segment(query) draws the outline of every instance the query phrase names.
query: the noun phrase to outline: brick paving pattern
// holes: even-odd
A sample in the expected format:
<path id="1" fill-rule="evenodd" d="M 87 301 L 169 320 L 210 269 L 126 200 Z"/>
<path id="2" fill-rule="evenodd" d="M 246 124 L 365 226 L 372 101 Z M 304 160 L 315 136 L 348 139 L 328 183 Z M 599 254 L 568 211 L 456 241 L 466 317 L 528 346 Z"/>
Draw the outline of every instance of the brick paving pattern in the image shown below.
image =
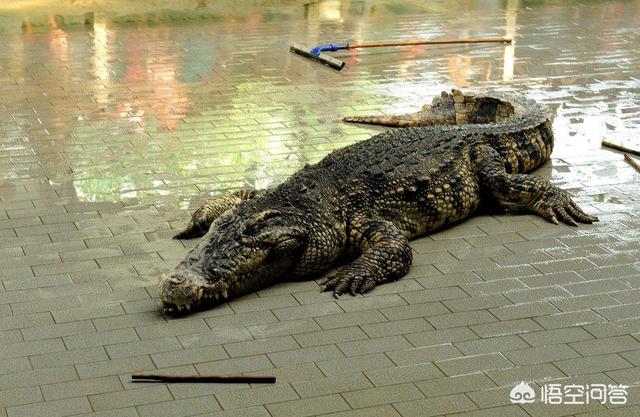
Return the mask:
<path id="1" fill-rule="evenodd" d="M 640 176 L 617 153 L 599 148 L 603 138 L 640 148 L 640 2 L 509 2 L 420 4 L 408 3 L 324 2 L 268 8 L 233 19 L 214 19 L 188 24 L 157 24 L 151 15 L 123 21 L 96 21 L 92 29 L 77 28 L 0 34 L 0 312 L 0 416 L 140 416 L 459 416 L 640 416 Z M 204 198 L 247 186 L 268 187 L 333 150 L 368 137 L 378 129 L 341 124 L 340 117 L 348 114 L 409 112 L 451 86 L 520 90 L 556 109 L 554 159 L 536 173 L 571 191 L 584 209 L 601 217 L 600 224 L 575 228 L 552 225 L 533 215 L 480 215 L 454 227 L 413 242 L 416 262 L 408 276 L 362 297 L 334 299 L 313 281 L 280 284 L 212 309 L 176 319 L 159 314 L 155 284 L 159 273 L 172 269 L 193 243 L 169 239 Z M 516 45 L 424 47 L 343 53 L 347 66 L 340 74 L 288 53 L 289 42 L 313 45 L 324 41 L 501 36 L 516 36 Z M 509 390 L 523 379 L 537 388 L 546 383 L 630 385 L 626 406 L 517 404 L 510 404 Z M 276 374 L 278 381 L 274 386 L 165 384 L 131 384 L 130 373 L 155 370 L 170 373 Z"/>

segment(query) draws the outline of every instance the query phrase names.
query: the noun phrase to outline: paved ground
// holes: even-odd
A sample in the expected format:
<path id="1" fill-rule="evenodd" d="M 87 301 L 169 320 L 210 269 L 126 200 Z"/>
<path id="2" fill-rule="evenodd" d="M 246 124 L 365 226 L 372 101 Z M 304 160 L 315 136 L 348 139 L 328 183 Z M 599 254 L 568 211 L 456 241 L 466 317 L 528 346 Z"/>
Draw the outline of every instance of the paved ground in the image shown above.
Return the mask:
<path id="1" fill-rule="evenodd" d="M 92 31 L 77 27 L 0 34 L 0 332 L 0 416 L 308 416 L 329 413 L 342 416 L 640 416 L 640 176 L 618 154 L 599 148 L 602 137 L 640 147 L 640 2 L 529 3 L 509 2 L 460 3 L 458 11 L 444 5 L 328 1 L 301 6 L 272 7 L 227 21 L 208 14 L 200 23 L 165 25 L 149 14 L 122 20 L 97 19 Z M 374 129 L 340 124 L 344 114 L 412 111 L 439 91 L 454 86 L 521 90 L 557 109 L 555 158 L 538 173 L 573 192 L 586 211 L 600 215 L 600 224 L 575 228 L 551 225 L 533 216 L 485 215 L 413 243 L 416 263 L 408 276 L 362 297 L 334 300 L 312 281 L 279 285 L 211 310 L 180 319 L 165 318 L 158 312 L 155 285 L 159 273 L 171 269 L 186 251 L 184 244 L 168 239 L 204 198 L 248 185 L 267 187 L 332 150 L 369 137 Z M 515 35 L 516 46 L 413 48 L 342 54 L 348 67 L 339 74 L 287 53 L 291 40 L 312 45 L 327 40 L 368 40 Z M 587 405 L 510 404 L 509 390 L 522 379 L 537 388 L 545 384 L 629 384 L 628 405 L 621 407 L 594 401 Z M 135 385 L 128 382 L 131 372 L 157 370 L 173 372 L 276 374 L 279 382 L 274 386 L 176 385 Z"/>

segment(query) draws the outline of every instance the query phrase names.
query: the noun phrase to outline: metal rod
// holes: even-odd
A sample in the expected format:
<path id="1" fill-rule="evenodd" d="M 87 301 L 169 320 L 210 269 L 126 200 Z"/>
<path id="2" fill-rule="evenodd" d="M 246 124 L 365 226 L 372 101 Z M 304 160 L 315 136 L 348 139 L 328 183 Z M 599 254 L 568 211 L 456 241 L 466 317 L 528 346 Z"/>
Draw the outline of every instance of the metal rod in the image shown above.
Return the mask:
<path id="1" fill-rule="evenodd" d="M 631 157 L 626 153 L 624 155 L 625 160 L 633 167 L 639 172 L 640 172 L 640 163 L 639 163 L 634 159 Z"/>
<path id="2" fill-rule="evenodd" d="M 276 382 L 276 376 L 250 376 L 228 375 L 220 375 L 206 376 L 196 375 L 186 376 L 164 375 L 151 375 L 135 374 L 131 376 L 133 382 L 156 382 L 179 383 L 265 383 L 272 384 Z"/>
<path id="3" fill-rule="evenodd" d="M 428 40 L 408 41 L 386 42 L 375 43 L 355 44 L 349 44 L 348 49 L 393 46 L 429 45 L 450 44 L 459 44 L 482 43 L 511 43 L 513 39 L 505 38 L 496 38 L 478 39 L 470 38 L 472 39 L 448 40 Z"/>
<path id="4" fill-rule="evenodd" d="M 640 151 L 624 147 L 624 146 L 612 143 L 605 140 L 602 140 L 601 145 L 605 147 L 606 147 L 620 151 L 629 153 L 635 155 L 640 156 Z"/>

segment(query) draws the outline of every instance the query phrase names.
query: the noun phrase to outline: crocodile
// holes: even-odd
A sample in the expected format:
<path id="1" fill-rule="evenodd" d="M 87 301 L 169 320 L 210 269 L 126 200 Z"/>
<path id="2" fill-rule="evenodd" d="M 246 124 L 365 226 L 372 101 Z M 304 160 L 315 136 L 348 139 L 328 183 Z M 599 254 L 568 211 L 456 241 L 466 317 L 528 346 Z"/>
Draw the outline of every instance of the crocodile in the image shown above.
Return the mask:
<path id="1" fill-rule="evenodd" d="M 552 114 L 546 106 L 514 93 L 465 94 L 453 89 L 413 116 L 353 118 L 349 120 L 399 126 L 422 126 L 387 130 L 366 140 L 332 152 L 315 165 L 307 165 L 281 184 L 268 190 L 241 190 L 207 202 L 195 212 L 186 229 L 174 236 L 181 239 L 205 236 L 174 269 L 160 278 L 159 289 L 162 311 L 178 313 L 210 307 L 277 282 L 317 278 L 335 266 L 340 266 L 320 280 L 321 291 L 332 291 L 334 296 L 364 294 L 381 284 L 399 279 L 409 271 L 413 256 L 409 240 L 464 220 L 477 210 L 481 202 L 520 206 L 556 224 L 563 222 L 572 226 L 599 220 L 578 207 L 569 193 L 541 178 L 527 174 L 547 161 L 553 149 Z"/>

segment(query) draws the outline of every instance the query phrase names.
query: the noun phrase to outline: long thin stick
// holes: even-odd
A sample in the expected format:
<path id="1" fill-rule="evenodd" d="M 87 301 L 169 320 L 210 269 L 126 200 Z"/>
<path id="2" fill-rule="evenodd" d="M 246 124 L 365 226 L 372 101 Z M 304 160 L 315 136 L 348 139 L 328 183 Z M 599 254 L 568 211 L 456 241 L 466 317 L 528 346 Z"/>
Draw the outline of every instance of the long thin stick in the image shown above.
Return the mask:
<path id="1" fill-rule="evenodd" d="M 620 151 L 629 153 L 631 154 L 640 156 L 640 151 L 624 147 L 624 146 L 609 142 L 605 140 L 602 140 L 601 144 L 606 147 Z"/>
<path id="2" fill-rule="evenodd" d="M 631 157 L 626 153 L 624 155 L 625 160 L 633 167 L 639 172 L 640 172 L 640 165 L 636 160 Z"/>
<path id="3" fill-rule="evenodd" d="M 393 46 L 429 45 L 446 44 L 458 44 L 481 43 L 511 43 L 513 39 L 505 38 L 501 38 L 493 39 L 489 38 L 485 39 L 478 39 L 470 38 L 472 39 L 448 40 L 429 40 L 407 41 L 386 42 L 376 43 L 354 44 L 356 45 L 349 44 L 348 49 Z"/>
<path id="4" fill-rule="evenodd" d="M 132 382 L 156 382 L 179 383 L 267 383 L 271 384 L 276 382 L 276 376 L 248 376 L 226 375 L 202 376 L 198 375 L 186 376 L 160 375 L 147 375 L 137 374 L 132 376 Z"/>

